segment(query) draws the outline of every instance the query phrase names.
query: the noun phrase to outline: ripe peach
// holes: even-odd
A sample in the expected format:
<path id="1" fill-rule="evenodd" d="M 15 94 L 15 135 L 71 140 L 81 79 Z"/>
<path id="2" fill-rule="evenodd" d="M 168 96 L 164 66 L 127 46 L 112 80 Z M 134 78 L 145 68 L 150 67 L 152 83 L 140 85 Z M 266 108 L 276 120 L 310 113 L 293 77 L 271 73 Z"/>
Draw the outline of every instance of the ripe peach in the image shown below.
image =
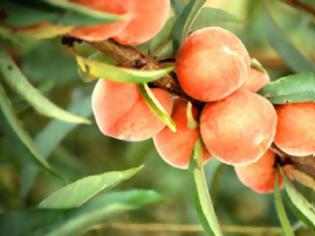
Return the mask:
<path id="1" fill-rule="evenodd" d="M 190 158 L 195 144 L 200 134 L 198 128 L 198 127 L 192 129 L 188 127 L 188 121 L 186 113 L 187 107 L 187 100 L 177 98 L 174 102 L 174 106 L 172 116 L 177 128 L 176 132 L 172 132 L 168 127 L 166 127 L 154 137 L 154 143 L 157 150 L 160 155 L 164 161 L 174 167 L 183 169 L 187 169 L 189 166 Z M 204 162 L 208 161 L 211 156 L 204 147 Z M 193 114 L 196 119 L 197 116 L 197 110 L 193 107 Z"/>
<path id="2" fill-rule="evenodd" d="M 147 105 L 135 84 L 125 83 L 119 83 L 101 79 L 97 82 L 92 95 L 92 106 L 97 125 L 104 135 L 127 141 L 140 141 L 148 139 L 154 136 L 164 128 L 165 124 L 157 118 Z M 168 113 L 170 114 L 172 109 L 173 103 L 171 95 L 165 91 L 160 89 L 152 89 L 153 93 Z"/>
<path id="3" fill-rule="evenodd" d="M 129 13 L 133 8 L 133 1 L 119 0 L 71 0 L 71 1 L 96 10 L 107 12 L 120 15 L 126 15 L 127 19 L 118 22 L 112 23 L 106 23 L 97 25 L 81 26 L 77 27 L 70 32 L 70 35 L 88 41 L 101 41 L 109 38 L 115 35 L 124 29 L 128 23 L 131 16 Z"/>
<path id="4" fill-rule="evenodd" d="M 257 162 L 244 166 L 240 167 L 235 167 L 236 174 L 242 183 L 253 190 L 259 193 L 266 193 L 270 192 L 274 190 L 275 176 L 277 173 L 279 176 L 279 186 L 282 186 L 283 182 L 283 178 L 277 170 L 275 165 L 276 155 L 272 151 L 268 150 Z"/>
<path id="5" fill-rule="evenodd" d="M 207 104 L 203 110 L 201 116 L 200 126 L 201 130 L 201 135 L 206 146 L 211 153 L 224 163 L 241 166 L 255 162 L 263 155 L 270 146 L 273 140 L 275 133 L 277 120 L 276 111 L 270 102 L 260 95 L 244 90 L 239 90 L 222 100 L 212 103 Z"/>
<path id="6" fill-rule="evenodd" d="M 315 102 L 305 102 L 304 103 L 300 103 L 281 105 L 277 106 L 276 108 L 278 116 L 278 123 L 274 142 L 281 150 L 291 155 L 296 156 L 300 156 L 315 155 Z"/>
<path id="7" fill-rule="evenodd" d="M 245 47 L 239 39 L 231 32 L 219 27 L 209 27 L 196 31 L 190 35 L 183 43 L 178 53 L 176 61 L 176 70 L 179 82 L 184 91 L 190 96 L 202 101 L 215 101 L 224 98 L 239 88 L 245 81 L 247 76 L 247 72 L 250 64 L 250 58 Z"/>
<path id="8" fill-rule="evenodd" d="M 250 67 L 247 78 L 245 81 L 245 82 L 241 87 L 241 89 L 246 89 L 253 92 L 257 92 L 258 91 L 268 83 L 270 82 L 270 78 L 267 72 L 263 72 L 256 69 L 252 67 Z"/>
<path id="9" fill-rule="evenodd" d="M 137 45 L 145 42 L 149 40 L 155 36 L 162 28 L 167 20 L 171 9 L 170 4 L 170 0 L 145 0 L 147 1 L 139 0 L 132 0 L 134 3 L 133 16 L 129 23 L 122 31 L 115 35 L 114 39 L 118 42 L 125 45 Z"/>

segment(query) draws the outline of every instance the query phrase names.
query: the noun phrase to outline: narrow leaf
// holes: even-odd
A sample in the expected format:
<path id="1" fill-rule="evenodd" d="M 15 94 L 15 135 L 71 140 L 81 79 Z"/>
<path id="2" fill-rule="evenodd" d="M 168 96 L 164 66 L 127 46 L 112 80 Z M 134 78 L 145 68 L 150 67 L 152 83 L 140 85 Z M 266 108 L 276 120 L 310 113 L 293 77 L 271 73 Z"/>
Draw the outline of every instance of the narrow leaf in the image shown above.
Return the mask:
<path id="1" fill-rule="evenodd" d="M 177 15 L 181 13 L 185 6 L 182 0 L 171 0 L 172 7 L 176 14 Z"/>
<path id="2" fill-rule="evenodd" d="M 274 104 L 283 104 L 297 102 L 303 102 L 310 101 L 315 102 L 315 73 L 301 73 L 292 75 L 282 77 L 270 83 L 269 83 L 260 90 L 259 93 L 267 98 Z"/>
<path id="3" fill-rule="evenodd" d="M 175 51 L 177 51 L 180 46 L 182 42 L 187 36 L 191 30 L 191 27 L 195 18 L 203 5 L 206 1 L 207 0 L 192 0 L 183 10 L 179 16 L 175 24 L 173 33 L 174 47 Z"/>
<path id="4" fill-rule="evenodd" d="M 67 14 L 72 13 L 78 13 L 82 16 L 86 16 L 101 20 L 97 23 L 110 23 L 124 19 L 121 16 L 110 13 L 109 13 L 102 11 L 98 11 L 93 9 L 70 1 L 58 0 L 40 0 L 40 1 L 48 4 L 55 7 L 60 8 L 64 10 L 67 10 Z"/>
<path id="5" fill-rule="evenodd" d="M 139 87 L 140 92 L 146 103 L 154 114 L 163 122 L 174 132 L 176 131 L 176 125 L 175 123 L 164 108 L 156 98 L 152 92 L 149 88 L 147 84 L 140 84 Z"/>
<path id="6" fill-rule="evenodd" d="M 264 0 L 263 2 L 265 7 L 266 15 L 266 23 L 265 25 L 268 38 L 271 45 L 278 53 L 288 65 L 290 68 L 296 72 L 315 72 L 315 65 L 298 50 L 290 41 L 287 37 L 285 32 L 278 26 L 272 15 L 271 11 L 272 7 L 268 1 Z"/>
<path id="7" fill-rule="evenodd" d="M 139 172 L 144 166 L 138 167 L 123 171 L 119 171 L 107 172 L 103 174 L 99 175 L 90 176 L 80 179 L 75 182 L 68 185 L 58 190 L 43 200 L 39 205 L 40 208 L 50 208 L 61 209 L 74 208 L 79 207 L 85 203 L 93 197 L 102 191 L 110 188 L 130 178 Z"/>
<path id="8" fill-rule="evenodd" d="M 285 209 L 283 204 L 280 190 L 278 184 L 279 180 L 278 179 L 279 177 L 277 173 L 275 180 L 274 193 L 275 201 L 275 205 L 279 220 L 280 220 L 282 227 L 283 230 L 286 236 L 294 236 L 294 234 L 288 218 L 286 214 Z"/>
<path id="9" fill-rule="evenodd" d="M 117 82 L 143 83 L 151 82 L 157 80 L 174 70 L 174 67 L 169 67 L 157 70 L 149 71 L 145 71 L 130 69 L 123 68 L 104 63 L 94 60 L 92 60 L 76 55 L 76 59 L 80 70 L 84 73 L 91 74 L 90 78 L 103 78 L 111 80 Z M 90 82 L 89 80 L 85 82 Z"/>
<path id="10" fill-rule="evenodd" d="M 66 136 L 80 124 L 74 123 L 68 123 L 57 120 L 53 120 L 35 136 L 35 142 L 43 154 L 45 159 L 48 159 L 49 156 Z M 38 168 L 36 166 L 29 164 L 23 165 L 21 176 L 21 193 L 22 197 L 26 197 L 29 191 L 33 184 L 38 172 Z M 90 96 L 77 100 L 71 104 L 68 110 L 77 114 L 84 117 L 88 117 L 92 115 L 91 101 L 91 97 Z"/>
<path id="11" fill-rule="evenodd" d="M 34 142 L 30 136 L 24 128 L 16 116 L 13 106 L 10 101 L 1 83 L 0 84 L 0 106 L 5 118 L 18 137 L 25 146 L 30 152 L 33 155 L 29 156 L 32 157 L 34 162 L 42 169 L 55 176 L 59 178 L 61 178 L 59 174 L 52 168 L 46 160 L 45 160 L 43 155 Z"/>
<path id="12" fill-rule="evenodd" d="M 103 222 L 107 219 L 114 216 L 119 213 L 136 209 L 145 205 L 152 204 L 161 203 L 164 199 L 160 194 L 154 191 L 146 190 L 129 190 L 131 191 L 108 193 L 104 193 L 94 199 L 81 207 L 72 211 L 67 218 L 61 221 L 56 224 L 52 225 L 51 231 L 46 234 L 50 236 L 71 235 L 77 235 L 86 231 L 92 227 Z"/>
<path id="13" fill-rule="evenodd" d="M 194 194 L 196 209 L 199 216 L 199 219 L 204 229 L 207 233 L 209 235 L 219 236 L 222 235 L 220 228 L 214 209 L 211 198 L 209 193 L 205 175 L 203 167 L 203 161 L 202 142 L 199 138 L 195 145 L 191 161 L 190 168 L 192 172 L 192 177 L 194 181 Z"/>
<path id="14" fill-rule="evenodd" d="M 296 209 L 299 213 L 303 215 L 303 218 L 301 218 L 302 221 L 304 217 L 308 220 L 306 221 L 304 220 L 305 223 L 309 225 L 313 228 L 315 228 L 315 210 L 314 206 L 310 203 L 299 193 L 288 179 L 285 175 L 285 185 L 284 183 L 285 190 L 289 198 L 296 208 Z"/>
<path id="15" fill-rule="evenodd" d="M 6 52 L 4 48 L 0 47 L 0 73 L 7 84 L 16 92 L 21 96 L 27 100 L 38 112 L 46 116 L 62 120 L 68 122 L 79 123 L 83 123 L 87 124 L 91 122 L 90 121 L 82 117 L 77 116 L 66 111 L 60 108 L 54 104 L 40 93 L 36 88 L 32 86 L 22 73 L 14 62 Z"/>
<path id="16" fill-rule="evenodd" d="M 198 123 L 193 116 L 193 112 L 192 107 L 193 109 L 192 103 L 189 101 L 187 104 L 186 111 L 186 115 L 188 123 L 188 128 L 192 129 L 196 129 L 198 127 Z"/>
<path id="17" fill-rule="evenodd" d="M 221 9 L 219 9 L 208 7 L 203 7 L 196 17 L 192 24 L 191 29 L 192 32 L 205 27 L 214 26 L 220 25 L 224 23 L 240 23 L 240 22 L 235 16 L 228 12 Z"/>
<path id="18" fill-rule="evenodd" d="M 80 235 L 91 228 L 97 225 L 105 222 L 110 218 L 115 216 L 120 213 L 136 209 L 149 204 L 161 203 L 164 199 L 159 193 L 151 190 L 130 190 L 119 192 L 103 193 L 90 201 L 81 207 L 74 209 L 59 210 L 57 209 L 46 209 L 28 208 L 12 210 L 0 214 L 0 235 L 20 236 L 49 235 Z"/>
<path id="19" fill-rule="evenodd" d="M 124 16 L 121 16 L 109 13 L 99 11 L 77 4 L 68 1 L 54 0 L 33 0 L 15 1 L 5 0 L 2 5 L 2 10 L 6 13 L 6 17 L 2 20 L 5 25 L 12 26 L 31 26 L 39 23 L 46 22 L 53 24 L 72 26 L 79 25 L 88 25 L 104 23 L 110 23 L 118 21 L 123 20 Z"/>
<path id="20" fill-rule="evenodd" d="M 168 20 L 161 31 L 150 41 L 149 48 L 149 54 L 151 55 L 155 55 L 155 51 L 160 50 L 158 49 L 162 47 L 170 41 L 172 40 L 171 37 L 174 27 L 176 21 L 176 17 L 174 16 L 169 19 Z"/>

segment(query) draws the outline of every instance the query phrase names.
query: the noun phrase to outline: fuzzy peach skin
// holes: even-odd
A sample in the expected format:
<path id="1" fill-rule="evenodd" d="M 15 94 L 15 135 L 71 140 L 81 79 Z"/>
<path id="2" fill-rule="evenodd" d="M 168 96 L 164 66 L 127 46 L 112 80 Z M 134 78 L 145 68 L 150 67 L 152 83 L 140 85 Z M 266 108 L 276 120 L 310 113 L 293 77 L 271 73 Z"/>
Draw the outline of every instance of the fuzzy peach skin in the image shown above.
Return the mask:
<path id="1" fill-rule="evenodd" d="M 241 87 L 241 89 L 246 89 L 253 92 L 257 92 L 258 91 L 263 87 L 270 82 L 270 78 L 267 72 L 263 72 L 256 69 L 252 67 L 250 67 L 247 78 L 246 78 L 245 82 Z"/>
<path id="2" fill-rule="evenodd" d="M 274 139 L 277 121 L 276 111 L 273 106 L 268 100 L 261 96 L 252 92 L 244 90 L 239 90 L 222 100 L 212 103 L 207 104 L 203 110 L 201 116 L 200 127 L 203 140 L 210 153 L 215 156 L 224 163 L 239 166 L 246 165 L 256 161 L 267 151 Z"/>
<path id="3" fill-rule="evenodd" d="M 170 165 L 177 168 L 186 169 L 189 167 L 190 159 L 195 144 L 197 140 L 200 135 L 198 127 L 192 129 L 188 127 L 188 122 L 186 113 L 187 107 L 187 101 L 183 99 L 177 98 L 174 102 L 174 107 L 173 109 L 172 118 L 175 123 L 177 128 L 176 132 L 172 132 L 168 127 L 166 127 L 154 137 L 154 144 L 158 152 L 164 161 Z M 209 160 L 211 156 L 208 151 L 204 147 L 204 164 Z M 196 119 L 197 116 L 197 109 L 193 107 L 193 114 Z"/>
<path id="4" fill-rule="evenodd" d="M 195 32 L 186 38 L 179 50 L 176 60 L 176 70 L 179 82 L 185 92 L 192 97 L 202 101 L 215 101 L 223 98 L 235 91 L 245 82 L 250 64 L 250 58 L 245 47 L 239 39 L 231 32 L 219 27 L 207 27 Z"/>
<path id="5" fill-rule="evenodd" d="M 282 186 L 283 182 L 283 178 L 280 174 L 276 169 L 275 165 L 276 155 L 272 151 L 268 150 L 257 162 L 244 166 L 240 167 L 235 167 L 236 174 L 241 182 L 246 186 L 250 188 L 254 191 L 260 193 L 266 193 L 274 191 L 275 177 L 277 173 L 279 176 L 279 186 Z"/>
<path id="6" fill-rule="evenodd" d="M 77 27 L 70 32 L 70 35 L 88 41 L 101 41 L 112 37 L 123 30 L 127 25 L 131 17 L 131 13 L 134 7 L 134 2 L 131 0 L 71 0 L 72 2 L 97 10 L 120 15 L 124 15 L 126 18 L 125 20 L 113 23 L 108 23 L 97 25 L 81 26 Z"/>
<path id="7" fill-rule="evenodd" d="M 162 28 L 166 22 L 169 16 L 171 8 L 170 4 L 170 0 L 132 0 L 133 4 L 134 2 L 133 16 L 129 23 L 122 31 L 115 35 L 114 39 L 118 42 L 125 45 L 137 45 L 145 42 L 153 38 Z"/>
<path id="8" fill-rule="evenodd" d="M 300 156 L 315 155 L 315 102 L 306 102 L 304 103 L 300 103 L 281 105 L 277 106 L 276 108 L 278 116 L 278 122 L 276 134 L 274 142 L 281 150 L 288 154 L 295 156 Z"/>
<path id="9" fill-rule="evenodd" d="M 92 106 L 97 125 L 103 134 L 118 139 L 128 141 L 142 141 L 151 138 L 164 128 L 165 124 L 157 118 L 147 105 L 141 95 L 136 85 L 128 83 L 118 83 L 102 79 L 97 82 L 92 95 Z M 171 95 L 165 91 L 160 89 L 152 89 L 153 93 L 168 113 L 171 114 L 173 103 Z"/>

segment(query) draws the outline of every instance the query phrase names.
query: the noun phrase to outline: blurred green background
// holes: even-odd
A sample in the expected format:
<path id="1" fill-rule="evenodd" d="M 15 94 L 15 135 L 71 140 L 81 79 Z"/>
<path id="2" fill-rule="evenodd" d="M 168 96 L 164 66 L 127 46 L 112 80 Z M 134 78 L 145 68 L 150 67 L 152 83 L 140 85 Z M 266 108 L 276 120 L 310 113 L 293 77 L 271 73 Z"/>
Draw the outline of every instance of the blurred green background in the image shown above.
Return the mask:
<path id="1" fill-rule="evenodd" d="M 150 223 L 154 222 L 170 224 L 198 224 L 198 220 L 193 206 L 191 192 L 191 181 L 186 171 L 175 169 L 167 165 L 158 155 L 151 140 L 138 143 L 127 143 L 103 136 L 95 125 L 94 119 L 90 116 L 93 121 L 93 125 L 82 125 L 77 127 L 67 135 L 61 143 L 50 155 L 49 162 L 71 181 L 90 175 L 112 170 L 121 170 L 130 168 L 145 163 L 145 168 L 141 173 L 116 188 L 125 190 L 135 188 L 154 189 L 169 199 L 163 204 L 152 206 L 147 206 L 141 209 L 119 215 L 110 221 L 119 222 Z M 13 34 L 4 41 L 14 59 L 30 81 L 55 103 L 65 108 L 75 103 L 88 114 L 91 109 L 89 102 L 84 103 L 91 93 L 94 83 L 86 84 L 80 80 L 75 61 L 68 48 L 60 44 L 60 38 L 45 40 L 37 40 L 21 35 Z M 264 226 L 279 226 L 273 202 L 273 194 L 261 195 L 253 192 L 241 184 L 230 166 L 222 165 L 215 159 L 205 165 L 210 191 L 219 220 L 222 224 L 231 225 Z M 0 117 L 0 213 L 15 208 L 34 206 L 45 197 L 55 190 L 61 187 L 62 183 L 50 176 L 41 172 L 27 195 L 27 176 L 23 175 L 28 161 L 27 155 L 30 155 L 17 138 L 2 116 Z M 226 10 L 240 19 L 240 23 L 228 23 L 222 22 L 220 25 L 233 31 L 243 40 L 251 55 L 261 61 L 268 71 L 273 79 L 294 72 L 270 45 L 267 37 L 266 28 L 268 24 L 263 7 L 260 0 L 244 0 L 232 1 L 209 1 L 206 5 Z M 315 22 L 313 17 L 276 0 L 272 7 L 272 14 L 283 32 L 296 47 L 315 62 Z M 13 93 L 9 93 L 21 121 L 34 138 L 52 121 L 38 114 L 22 99 Z M 125 231 L 110 229 L 88 231 L 87 235 L 147 235 L 147 232 Z M 184 233 L 168 232 L 153 232 L 149 235 L 181 235 Z M 314 201 L 314 194 L 299 186 L 298 187 L 308 198 Z M 48 141 L 53 140 L 59 129 L 51 129 Z M 298 235 L 315 235 L 306 231 L 301 228 Z M 184 235 L 203 235 L 200 233 L 187 233 Z M 290 215 L 292 222 L 297 220 Z M 308 3 L 315 5 L 313 0 Z"/>

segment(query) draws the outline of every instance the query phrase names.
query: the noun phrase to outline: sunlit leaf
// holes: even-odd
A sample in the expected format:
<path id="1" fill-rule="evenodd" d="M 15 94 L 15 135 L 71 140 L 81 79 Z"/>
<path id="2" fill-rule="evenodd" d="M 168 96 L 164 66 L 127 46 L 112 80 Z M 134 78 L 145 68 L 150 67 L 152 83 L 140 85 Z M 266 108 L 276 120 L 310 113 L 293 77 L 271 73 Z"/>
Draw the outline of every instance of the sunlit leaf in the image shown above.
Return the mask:
<path id="1" fill-rule="evenodd" d="M 222 233 L 215 213 L 211 198 L 209 193 L 205 175 L 203 167 L 203 159 L 202 142 L 199 138 L 195 145 L 191 159 L 190 164 L 190 169 L 192 173 L 193 183 L 193 194 L 195 206 L 201 223 L 204 229 L 207 233 L 207 235 L 219 236 L 223 234 Z"/>
<path id="2" fill-rule="evenodd" d="M 206 1 L 207 0 L 195 0 L 193 1 L 189 1 L 191 2 L 187 5 L 185 7 L 181 13 L 178 17 L 174 27 L 173 36 L 173 40 L 175 52 L 179 48 L 183 40 L 184 40 L 191 30 L 191 27 L 194 20 L 203 5 Z"/>
<path id="3" fill-rule="evenodd" d="M 290 68 L 296 72 L 315 72 L 315 65 L 298 50 L 290 41 L 287 37 L 285 32 L 280 28 L 274 19 L 271 12 L 272 6 L 270 5 L 270 1 L 262 1 L 264 4 L 266 12 L 266 18 L 265 16 L 266 22 L 265 27 L 268 38 L 271 45 L 278 53 L 288 65 Z"/>
<path id="4" fill-rule="evenodd" d="M 138 167 L 123 171 L 116 171 L 108 172 L 98 175 L 91 176 L 85 177 L 74 182 L 58 190 L 50 195 L 42 201 L 39 205 L 40 208 L 45 208 L 66 209 L 79 207 L 88 201 L 93 197 L 102 191 L 110 188 L 130 178 L 139 172 L 144 166 Z"/>
<path id="5" fill-rule="evenodd" d="M 187 122 L 188 124 L 188 128 L 192 129 L 196 129 L 198 127 L 198 123 L 195 119 L 193 115 L 193 106 L 191 102 L 190 101 L 187 103 L 186 112 Z"/>
<path id="6" fill-rule="evenodd" d="M 2 112 L 8 123 L 21 141 L 30 152 L 32 155 L 29 156 L 33 158 L 33 160 L 41 169 L 46 171 L 59 178 L 60 178 L 60 176 L 49 164 L 45 159 L 43 155 L 34 142 L 31 137 L 24 128 L 16 116 L 13 106 L 10 101 L 1 83 L 0 84 L 0 105 Z"/>
<path id="7" fill-rule="evenodd" d="M 302 102 L 311 101 L 315 102 L 315 73 L 301 73 L 292 75 L 282 77 L 270 83 L 269 83 L 260 90 L 259 93 L 269 99 L 272 103 L 277 104 L 281 104 L 297 102 Z"/>
<path id="8" fill-rule="evenodd" d="M 280 190 L 278 185 L 279 179 L 279 177 L 277 173 L 275 180 L 274 193 L 276 212 L 277 210 L 278 217 L 282 226 L 283 231 L 286 236 L 294 236 L 293 230 L 291 226 L 284 207 L 282 199 Z"/>
<path id="9" fill-rule="evenodd" d="M 157 70 L 147 71 L 132 69 L 123 68 L 104 63 L 94 60 L 89 59 L 76 55 L 76 59 L 79 67 L 82 72 L 92 75 L 88 78 L 96 79 L 97 78 L 102 78 L 110 80 L 117 82 L 142 83 L 152 82 L 157 80 L 174 70 L 174 67 L 169 67 Z M 85 82 L 90 82 L 89 80 Z"/>
<path id="10" fill-rule="evenodd" d="M 1 46 L 0 49 L 0 73 L 5 82 L 16 92 L 21 96 L 27 100 L 37 111 L 43 115 L 54 118 L 62 120 L 67 122 L 80 123 L 90 123 L 86 118 L 80 117 L 70 113 L 58 107 L 45 97 L 34 87 L 29 82 L 25 77 L 11 58 Z"/>
<path id="11" fill-rule="evenodd" d="M 149 107 L 150 109 L 157 117 L 159 119 L 163 122 L 174 132 L 176 131 L 176 125 L 172 119 L 164 108 L 156 98 L 152 92 L 149 88 L 147 84 L 140 84 L 139 87 L 140 92 L 146 103 Z"/>
<path id="12" fill-rule="evenodd" d="M 220 25 L 224 23 L 228 23 L 232 22 L 234 23 L 238 23 L 240 22 L 235 16 L 228 12 L 221 9 L 213 8 L 209 7 L 205 7 L 200 10 L 200 11 L 193 22 L 192 26 L 191 27 L 191 31 L 195 31 L 202 28 L 211 26 L 215 26 Z"/>

